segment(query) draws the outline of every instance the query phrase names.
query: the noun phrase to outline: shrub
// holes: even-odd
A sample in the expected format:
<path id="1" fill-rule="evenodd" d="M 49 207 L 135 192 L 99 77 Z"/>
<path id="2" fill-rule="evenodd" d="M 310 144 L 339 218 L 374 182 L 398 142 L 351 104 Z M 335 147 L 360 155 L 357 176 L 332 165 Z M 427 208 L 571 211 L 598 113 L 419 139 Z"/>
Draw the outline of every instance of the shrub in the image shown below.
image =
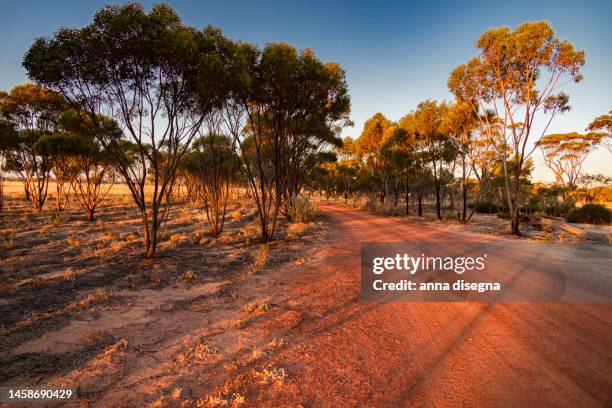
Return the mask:
<path id="1" fill-rule="evenodd" d="M 572 202 L 567 202 L 561 203 L 556 204 L 546 207 L 544 211 L 546 215 L 553 216 L 566 216 L 569 212 L 575 208 L 575 204 Z"/>
<path id="2" fill-rule="evenodd" d="M 293 221 L 298 222 L 303 222 L 311 220 L 316 218 L 319 214 L 319 209 L 316 203 L 310 202 L 307 196 L 303 195 L 293 196 L 292 204 L 287 203 L 287 210 L 289 215 Z"/>
<path id="3" fill-rule="evenodd" d="M 292 223 L 288 225 L 287 233 L 287 237 L 290 238 L 297 237 L 303 234 L 307 229 L 307 225 L 302 222 L 295 222 L 297 223 Z"/>
<path id="4" fill-rule="evenodd" d="M 476 212 L 481 213 L 487 213 L 492 214 L 500 212 L 504 210 L 503 206 L 501 206 L 495 203 L 489 202 L 476 202 L 471 204 L 471 207 L 475 209 Z"/>
<path id="5" fill-rule="evenodd" d="M 266 264 L 268 260 L 268 252 L 269 252 L 267 244 L 261 244 L 258 249 L 253 256 L 252 263 L 250 267 L 252 273 L 260 272 Z"/>
<path id="6" fill-rule="evenodd" d="M 247 314 L 258 313 L 264 313 L 268 311 L 270 306 L 268 302 L 266 301 L 258 304 L 254 303 L 250 303 L 245 306 L 245 310 Z"/>
<path id="7" fill-rule="evenodd" d="M 446 221 L 456 221 L 457 219 L 457 215 L 454 213 L 445 213 L 443 217 L 443 220 Z"/>
<path id="8" fill-rule="evenodd" d="M 521 213 L 530 214 L 538 213 L 540 210 L 540 206 L 536 203 L 529 203 L 519 208 Z"/>
<path id="9" fill-rule="evenodd" d="M 600 224 L 610 224 L 612 221 L 612 212 L 604 206 L 599 204 L 587 204 L 579 208 L 573 208 L 567 215 L 567 221 L 577 223 Z"/>

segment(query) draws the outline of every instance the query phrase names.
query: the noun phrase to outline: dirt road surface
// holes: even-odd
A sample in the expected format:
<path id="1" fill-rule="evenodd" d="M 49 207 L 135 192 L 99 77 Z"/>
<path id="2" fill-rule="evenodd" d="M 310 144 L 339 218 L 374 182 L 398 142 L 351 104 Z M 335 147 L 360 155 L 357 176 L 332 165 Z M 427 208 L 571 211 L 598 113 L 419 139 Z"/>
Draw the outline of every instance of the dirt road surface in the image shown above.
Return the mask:
<path id="1" fill-rule="evenodd" d="M 299 283 L 292 288 L 295 300 L 308 296 L 305 314 L 312 317 L 299 328 L 298 345 L 275 358 L 287 367 L 292 376 L 285 387 L 270 389 L 258 398 L 259 403 L 274 406 L 288 405 L 319 406 L 367 406 L 371 407 L 426 406 L 534 406 L 612 406 L 612 303 L 387 303 L 359 302 L 359 242 L 375 242 L 478 240 L 488 241 L 499 238 L 466 234 L 452 234 L 432 225 L 425 227 L 400 220 L 332 206 L 323 206 L 330 228 L 330 244 L 313 259 L 307 261 L 308 273 L 301 274 Z M 602 264 L 601 269 L 610 277 L 610 265 Z"/>

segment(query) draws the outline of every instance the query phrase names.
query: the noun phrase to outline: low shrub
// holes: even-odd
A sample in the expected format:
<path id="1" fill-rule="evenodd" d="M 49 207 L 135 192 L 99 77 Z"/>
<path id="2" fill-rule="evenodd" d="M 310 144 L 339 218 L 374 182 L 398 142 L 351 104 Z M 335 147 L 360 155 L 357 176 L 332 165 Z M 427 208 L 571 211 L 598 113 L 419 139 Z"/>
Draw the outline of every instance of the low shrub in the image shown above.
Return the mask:
<path id="1" fill-rule="evenodd" d="M 487 213 L 492 214 L 502 212 L 504 209 L 504 207 L 495 203 L 491 202 L 475 202 L 470 205 L 470 207 L 475 209 L 476 212 L 481 213 Z"/>
<path id="2" fill-rule="evenodd" d="M 544 211 L 546 215 L 560 217 L 566 216 L 569 212 L 575 208 L 575 204 L 572 202 L 567 202 L 565 203 L 560 203 L 546 207 Z"/>
<path id="3" fill-rule="evenodd" d="M 445 213 L 443 217 L 443 220 L 446 221 L 455 221 L 458 219 L 456 214 L 454 213 Z"/>
<path id="4" fill-rule="evenodd" d="M 566 218 L 568 222 L 594 224 L 608 224 L 612 223 L 612 212 L 604 206 L 599 204 L 587 204 L 579 208 L 574 208 L 568 213 Z"/>
<path id="5" fill-rule="evenodd" d="M 288 214 L 294 222 L 304 222 L 312 220 L 316 218 L 319 214 L 319 209 L 316 203 L 310 202 L 307 196 L 303 195 L 293 196 L 292 204 L 287 203 L 287 208 Z"/>

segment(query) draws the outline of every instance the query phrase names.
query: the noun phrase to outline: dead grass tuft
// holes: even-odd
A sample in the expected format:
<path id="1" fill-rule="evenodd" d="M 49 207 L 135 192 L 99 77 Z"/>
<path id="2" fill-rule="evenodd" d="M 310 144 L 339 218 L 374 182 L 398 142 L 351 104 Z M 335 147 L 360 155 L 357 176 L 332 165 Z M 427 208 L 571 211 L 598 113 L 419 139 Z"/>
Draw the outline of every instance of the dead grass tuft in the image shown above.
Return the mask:
<path id="1" fill-rule="evenodd" d="M 170 236 L 170 240 L 173 242 L 179 242 L 184 241 L 188 239 L 188 236 L 185 234 L 173 234 Z"/>
<path id="2" fill-rule="evenodd" d="M 129 342 L 125 339 L 120 339 L 119 341 L 108 347 L 103 351 L 102 355 L 101 360 L 107 364 L 114 364 L 118 362 L 120 356 L 127 348 Z"/>
<path id="3" fill-rule="evenodd" d="M 78 306 L 81 308 L 85 308 L 95 303 L 98 303 L 109 299 L 109 292 L 107 288 L 103 287 L 104 288 L 97 288 L 94 292 L 89 294 L 85 298 L 78 302 Z"/>
<path id="4" fill-rule="evenodd" d="M 72 267 L 68 267 L 64 272 L 62 276 L 65 281 L 70 281 L 72 280 L 76 277 L 76 273 L 75 273 L 73 268 Z"/>
<path id="5" fill-rule="evenodd" d="M 275 338 L 273 340 L 268 343 L 267 347 L 272 350 L 279 349 L 283 348 L 286 344 L 285 340 L 283 338 L 279 339 Z"/>
<path id="6" fill-rule="evenodd" d="M 215 396 L 210 395 L 196 401 L 196 407 L 200 408 L 207 407 L 227 407 L 234 408 L 246 403 L 245 397 L 237 393 L 235 393 L 230 396 L 225 396 L 220 393 Z"/>
<path id="7" fill-rule="evenodd" d="M 4 246 L 7 249 L 12 249 L 14 246 L 15 231 L 12 229 L 8 229 L 10 230 L 5 230 L 3 234 Z"/>
<path id="8" fill-rule="evenodd" d="M 263 244 L 259 246 L 259 247 L 256 253 L 254 254 L 250 270 L 252 274 L 262 271 L 265 266 L 268 260 L 269 248 L 267 244 Z"/>
<path id="9" fill-rule="evenodd" d="M 62 223 L 63 219 L 62 213 L 60 212 L 54 212 L 49 217 L 49 223 L 56 226 Z"/>
<path id="10" fill-rule="evenodd" d="M 260 304 L 254 303 L 250 303 L 245 306 L 245 311 L 247 314 L 258 313 L 264 313 L 268 311 L 270 306 L 268 302 L 266 301 L 267 302 L 259 303 Z"/>
<path id="11" fill-rule="evenodd" d="M 301 222 L 295 222 L 290 224 L 289 224 L 287 228 L 287 238 L 293 238 L 302 236 L 310 230 L 312 224 Z"/>
<path id="12" fill-rule="evenodd" d="M 258 226 L 252 222 L 241 227 L 239 231 L 238 230 L 238 235 L 247 243 L 248 243 L 258 235 L 259 231 Z"/>
<path id="13" fill-rule="evenodd" d="M 79 240 L 71 236 L 66 239 L 67 244 L 72 247 L 78 247 L 79 245 Z"/>
<path id="14" fill-rule="evenodd" d="M 194 346 L 178 354 L 174 361 L 180 364 L 184 364 L 188 361 L 193 360 L 197 360 L 201 361 L 205 360 L 210 356 L 219 354 L 220 350 L 214 346 L 207 343 L 202 339 L 199 339 Z"/>
<path id="15" fill-rule="evenodd" d="M 283 384 L 287 376 L 285 369 L 276 367 L 271 364 L 259 371 L 255 370 L 253 372 L 253 376 L 258 379 L 261 384 L 271 384 L 277 382 Z"/>
<path id="16" fill-rule="evenodd" d="M 183 278 L 184 280 L 188 281 L 192 281 L 196 278 L 196 274 L 195 272 L 191 270 L 188 270 L 184 273 Z"/>

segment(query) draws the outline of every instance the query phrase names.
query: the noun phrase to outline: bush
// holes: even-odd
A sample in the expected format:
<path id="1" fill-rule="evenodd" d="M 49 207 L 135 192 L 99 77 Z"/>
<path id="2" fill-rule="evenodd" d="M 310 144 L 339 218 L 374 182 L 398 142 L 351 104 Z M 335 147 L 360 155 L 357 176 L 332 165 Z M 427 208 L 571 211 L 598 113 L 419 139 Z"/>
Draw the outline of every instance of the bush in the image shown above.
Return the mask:
<path id="1" fill-rule="evenodd" d="M 546 207 L 544 211 L 546 215 L 559 217 L 566 216 L 571 210 L 575 208 L 574 202 L 567 202 L 565 203 L 560 203 Z"/>
<path id="2" fill-rule="evenodd" d="M 485 202 L 475 202 L 470 205 L 470 207 L 474 208 L 476 212 L 481 213 L 485 213 L 492 214 L 500 212 L 504 210 L 503 206 L 501 206 L 495 203 Z"/>
<path id="3" fill-rule="evenodd" d="M 612 212 L 604 206 L 599 204 L 587 204 L 579 208 L 575 208 L 568 212 L 567 218 L 567 222 L 595 224 L 608 224 L 612 223 Z"/>
<path id="4" fill-rule="evenodd" d="M 294 222 L 306 222 L 315 219 L 319 214 L 319 209 L 316 203 L 310 202 L 307 196 L 303 195 L 293 196 L 293 203 L 291 206 L 288 202 L 287 208 L 289 215 Z"/>
<path id="5" fill-rule="evenodd" d="M 538 213 L 540 210 L 540 206 L 536 203 L 530 203 L 520 207 L 520 212 L 527 214 L 531 214 Z"/>
<path id="6" fill-rule="evenodd" d="M 443 217 L 443 220 L 446 221 L 457 221 L 457 214 L 455 213 L 445 213 Z"/>

